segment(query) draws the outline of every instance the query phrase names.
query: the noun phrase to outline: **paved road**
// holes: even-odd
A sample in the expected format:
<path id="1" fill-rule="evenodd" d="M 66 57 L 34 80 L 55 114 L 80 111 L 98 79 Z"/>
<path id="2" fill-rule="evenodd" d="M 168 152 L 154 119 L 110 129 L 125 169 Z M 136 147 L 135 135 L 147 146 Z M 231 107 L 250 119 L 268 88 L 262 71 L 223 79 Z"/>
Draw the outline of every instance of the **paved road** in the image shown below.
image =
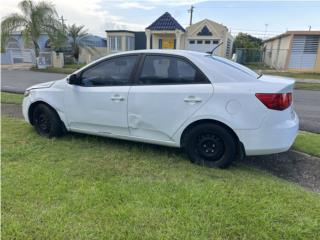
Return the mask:
<path id="1" fill-rule="evenodd" d="M 295 90 L 294 95 L 294 107 L 300 119 L 300 129 L 303 130 L 318 133 L 320 133 L 320 91 Z"/>
<path id="2" fill-rule="evenodd" d="M 295 90 L 294 95 L 294 100 L 295 108 L 299 116 L 301 124 L 299 129 L 313 132 L 320 133 L 320 91 Z M 35 84 L 58 79 L 64 78 L 67 74 L 62 74 L 46 73 L 29 71 L 15 70 L 2 70 L 1 75 L 2 81 L 1 90 L 11 91 L 18 92 L 23 92 L 26 88 Z"/>
<path id="3" fill-rule="evenodd" d="M 24 93 L 25 89 L 33 85 L 40 83 L 56 80 L 61 79 L 68 75 L 64 74 L 59 74 L 51 73 L 37 72 L 25 70 L 8 70 L 2 69 L 1 72 L 1 91 L 6 91 L 19 92 Z"/>

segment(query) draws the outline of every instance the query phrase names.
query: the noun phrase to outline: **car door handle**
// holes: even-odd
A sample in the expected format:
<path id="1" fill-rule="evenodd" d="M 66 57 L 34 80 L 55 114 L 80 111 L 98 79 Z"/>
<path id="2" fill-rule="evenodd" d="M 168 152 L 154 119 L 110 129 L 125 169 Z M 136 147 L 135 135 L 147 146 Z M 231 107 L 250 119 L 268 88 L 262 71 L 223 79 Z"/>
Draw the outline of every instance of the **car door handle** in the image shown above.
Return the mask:
<path id="1" fill-rule="evenodd" d="M 111 98 L 112 101 L 123 101 L 124 99 L 125 98 L 119 95 L 113 95 Z"/>
<path id="2" fill-rule="evenodd" d="M 184 98 L 184 102 L 191 103 L 198 103 L 202 102 L 202 99 L 200 98 L 198 98 L 194 96 L 190 96 L 186 98 Z"/>

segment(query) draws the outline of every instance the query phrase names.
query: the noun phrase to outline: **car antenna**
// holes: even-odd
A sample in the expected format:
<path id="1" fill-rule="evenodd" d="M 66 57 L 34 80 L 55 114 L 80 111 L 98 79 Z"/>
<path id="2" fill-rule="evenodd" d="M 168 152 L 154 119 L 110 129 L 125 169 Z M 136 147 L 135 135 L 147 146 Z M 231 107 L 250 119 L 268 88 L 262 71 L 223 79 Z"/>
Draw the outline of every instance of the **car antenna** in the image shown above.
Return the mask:
<path id="1" fill-rule="evenodd" d="M 210 51 L 206 53 L 209 53 L 207 54 L 213 55 L 214 51 L 223 44 L 223 41 L 221 42 Z"/>

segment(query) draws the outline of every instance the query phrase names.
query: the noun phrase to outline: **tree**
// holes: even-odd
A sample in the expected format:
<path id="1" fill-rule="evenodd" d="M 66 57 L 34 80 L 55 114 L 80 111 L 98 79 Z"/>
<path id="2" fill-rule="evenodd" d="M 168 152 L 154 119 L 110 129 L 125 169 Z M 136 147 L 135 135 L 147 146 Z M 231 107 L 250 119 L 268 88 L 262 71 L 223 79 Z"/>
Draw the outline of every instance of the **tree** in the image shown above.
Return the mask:
<path id="1" fill-rule="evenodd" d="M 262 45 L 262 39 L 258 38 L 257 38 L 246 33 L 239 33 L 236 37 L 233 44 L 233 51 L 234 53 L 237 48 L 252 48 L 259 49 Z"/>
<path id="2" fill-rule="evenodd" d="M 19 9 L 21 10 L 22 14 L 14 13 L 9 15 L 5 17 L 1 23 L 1 40 L 2 48 L 4 48 L 6 41 L 11 33 L 15 31 L 21 31 L 25 43 L 29 43 L 32 42 L 35 52 L 37 58 L 39 55 L 39 49 L 38 40 L 41 33 L 46 33 L 50 36 L 56 36 L 55 33 L 59 32 L 61 28 L 60 26 L 61 24 L 57 19 L 57 13 L 54 6 L 50 3 L 43 1 L 36 3 L 30 0 L 22 0 L 18 5 Z"/>
<path id="3" fill-rule="evenodd" d="M 68 36 L 71 38 L 71 47 L 73 56 L 76 62 L 78 63 L 79 55 L 80 54 L 81 40 L 82 38 L 88 35 L 87 30 L 85 30 L 83 25 L 77 26 L 74 24 L 73 24 L 67 27 Z"/>

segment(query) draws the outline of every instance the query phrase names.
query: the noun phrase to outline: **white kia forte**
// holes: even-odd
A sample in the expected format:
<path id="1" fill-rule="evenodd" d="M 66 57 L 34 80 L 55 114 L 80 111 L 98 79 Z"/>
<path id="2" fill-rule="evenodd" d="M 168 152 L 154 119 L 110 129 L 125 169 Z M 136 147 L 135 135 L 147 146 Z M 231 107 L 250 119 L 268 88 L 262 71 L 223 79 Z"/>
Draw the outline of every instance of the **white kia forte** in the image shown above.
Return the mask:
<path id="1" fill-rule="evenodd" d="M 141 50 L 115 54 L 100 59 L 82 68 L 64 79 L 33 86 L 26 90 L 23 105 L 23 113 L 26 120 L 33 125 L 39 134 L 48 138 L 59 136 L 68 131 L 90 134 L 183 148 L 194 163 L 212 167 L 227 167 L 237 156 L 270 154 L 287 151 L 293 143 L 298 131 L 299 120 L 292 106 L 292 96 L 294 81 L 259 75 L 243 66 L 223 58 L 203 53 L 175 50 Z"/>

